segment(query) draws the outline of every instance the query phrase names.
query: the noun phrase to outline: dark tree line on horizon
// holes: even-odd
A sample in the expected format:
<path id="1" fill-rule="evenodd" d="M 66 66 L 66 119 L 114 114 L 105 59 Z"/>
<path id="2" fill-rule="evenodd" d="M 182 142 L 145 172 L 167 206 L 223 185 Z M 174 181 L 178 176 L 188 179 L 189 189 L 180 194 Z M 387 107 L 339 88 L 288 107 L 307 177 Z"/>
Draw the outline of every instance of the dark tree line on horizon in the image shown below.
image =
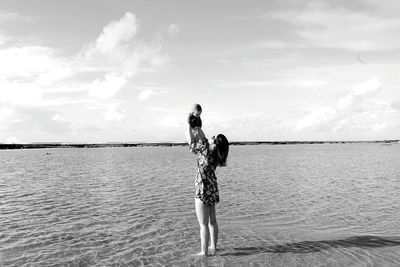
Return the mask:
<path id="1" fill-rule="evenodd" d="M 160 142 L 158 143 L 91 143 L 83 144 L 73 143 L 69 144 L 61 143 L 42 143 L 20 144 L 0 144 L 0 149 L 23 149 L 58 148 L 90 148 L 113 147 L 133 147 L 156 146 L 170 147 L 175 146 L 186 146 L 189 144 L 185 143 Z M 374 143 L 387 144 L 400 143 L 400 140 L 378 140 L 374 141 L 236 141 L 230 142 L 230 145 L 286 145 L 309 144 L 334 144 L 357 143 Z"/>

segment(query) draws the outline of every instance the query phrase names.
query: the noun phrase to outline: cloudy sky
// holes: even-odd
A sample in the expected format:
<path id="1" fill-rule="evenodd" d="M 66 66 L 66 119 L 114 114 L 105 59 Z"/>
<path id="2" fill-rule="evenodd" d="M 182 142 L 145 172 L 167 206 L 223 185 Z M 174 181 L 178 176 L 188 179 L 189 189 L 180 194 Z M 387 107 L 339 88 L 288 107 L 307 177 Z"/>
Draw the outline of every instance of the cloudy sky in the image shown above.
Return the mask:
<path id="1" fill-rule="evenodd" d="M 289 1 L 220 1 L 101 1 L 97 0 L 41 1 L 1 0 L 0 5 L 0 142 L 93 142 L 184 141 L 187 115 L 193 103 L 198 102 L 203 106 L 203 129 L 208 136 L 222 132 L 231 140 L 365 140 L 400 139 L 400 4 L 397 0 Z"/>

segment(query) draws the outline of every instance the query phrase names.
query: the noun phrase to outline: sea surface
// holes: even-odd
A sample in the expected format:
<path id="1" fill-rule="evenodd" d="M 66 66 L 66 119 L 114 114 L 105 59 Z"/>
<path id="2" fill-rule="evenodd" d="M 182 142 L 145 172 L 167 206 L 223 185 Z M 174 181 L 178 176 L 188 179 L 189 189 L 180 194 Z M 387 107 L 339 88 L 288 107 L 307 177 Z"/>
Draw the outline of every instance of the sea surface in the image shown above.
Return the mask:
<path id="1" fill-rule="evenodd" d="M 400 145 L 364 144 L 274 145 L 231 146 L 227 167 L 217 169 L 221 201 L 217 206 L 217 217 L 220 231 L 217 255 L 204 258 L 193 256 L 200 249 L 199 230 L 194 208 L 194 182 L 196 170 L 196 157 L 185 147 L 78 148 L 0 150 L 0 266 L 235 266 L 400 266 Z"/>

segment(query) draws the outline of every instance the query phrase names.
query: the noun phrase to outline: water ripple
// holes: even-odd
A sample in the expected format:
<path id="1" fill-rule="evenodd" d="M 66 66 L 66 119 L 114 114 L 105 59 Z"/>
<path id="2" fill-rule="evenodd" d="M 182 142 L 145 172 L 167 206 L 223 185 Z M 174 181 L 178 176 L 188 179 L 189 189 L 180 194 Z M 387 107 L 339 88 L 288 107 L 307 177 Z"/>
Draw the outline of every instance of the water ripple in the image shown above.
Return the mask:
<path id="1" fill-rule="evenodd" d="M 400 265 L 398 222 L 400 218 L 400 207 L 397 203 L 400 196 L 400 171 L 399 146 L 379 146 L 372 144 L 348 145 L 252 146 L 231 147 L 228 167 L 217 170 L 221 199 L 217 207 L 220 228 L 219 251 L 215 257 L 199 258 L 190 256 L 199 249 L 198 227 L 193 202 L 194 180 L 196 168 L 195 157 L 184 148 L 170 147 L 28 150 L 0 151 L 0 265 L 13 266 L 49 266 L 54 265 L 77 266 L 166 266 L 247 266 L 250 261 L 253 265 L 290 266 L 351 266 Z"/>

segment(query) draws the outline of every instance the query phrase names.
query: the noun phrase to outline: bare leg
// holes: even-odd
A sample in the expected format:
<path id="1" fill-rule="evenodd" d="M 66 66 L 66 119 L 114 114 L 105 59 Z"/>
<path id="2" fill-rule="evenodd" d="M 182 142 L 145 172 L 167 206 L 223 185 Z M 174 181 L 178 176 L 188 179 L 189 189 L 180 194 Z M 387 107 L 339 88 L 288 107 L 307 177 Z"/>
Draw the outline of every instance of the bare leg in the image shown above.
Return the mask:
<path id="1" fill-rule="evenodd" d="M 211 254 L 214 254 L 217 248 L 218 232 L 218 226 L 217 222 L 216 215 L 215 205 L 214 205 L 210 207 L 210 216 L 209 225 L 210 237 L 211 245 L 209 249 Z"/>
<path id="2" fill-rule="evenodd" d="M 210 207 L 205 204 L 199 199 L 195 198 L 195 204 L 196 212 L 198 220 L 200 227 L 201 249 L 201 252 L 197 254 L 200 255 L 207 255 L 208 253 L 208 249 L 209 237 L 210 235 L 208 225 L 210 213 Z"/>
<path id="3" fill-rule="evenodd" d="M 198 135 L 198 138 L 202 141 L 206 138 L 204 133 L 202 129 L 200 128 L 198 128 L 198 133 L 197 131 Z"/>

